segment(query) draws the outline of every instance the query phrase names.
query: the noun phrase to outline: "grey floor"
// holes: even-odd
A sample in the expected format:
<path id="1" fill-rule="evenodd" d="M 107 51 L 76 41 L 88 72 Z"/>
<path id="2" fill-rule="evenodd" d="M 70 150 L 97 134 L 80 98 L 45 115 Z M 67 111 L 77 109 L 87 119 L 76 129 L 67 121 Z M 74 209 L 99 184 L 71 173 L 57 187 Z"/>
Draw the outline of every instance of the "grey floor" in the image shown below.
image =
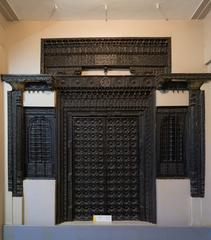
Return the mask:
<path id="1" fill-rule="evenodd" d="M 23 226 L 6 225 L 4 228 L 4 240 L 211 240 L 211 227 L 165 227 L 149 226 L 127 225 L 85 225 L 63 225 L 50 227 L 32 226 Z"/>

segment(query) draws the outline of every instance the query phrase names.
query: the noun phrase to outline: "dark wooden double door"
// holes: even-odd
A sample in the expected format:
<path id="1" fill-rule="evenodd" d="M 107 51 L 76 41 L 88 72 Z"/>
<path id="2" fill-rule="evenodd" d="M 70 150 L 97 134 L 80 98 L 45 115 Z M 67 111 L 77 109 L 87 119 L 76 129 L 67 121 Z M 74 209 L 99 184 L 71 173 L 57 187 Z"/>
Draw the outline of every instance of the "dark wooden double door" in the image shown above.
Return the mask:
<path id="1" fill-rule="evenodd" d="M 69 130 L 68 133 L 68 142 L 71 143 L 69 148 L 68 161 L 70 171 L 68 173 L 72 178 L 67 187 L 69 190 L 69 203 L 71 203 L 72 216 L 72 220 L 91 220 L 94 215 L 112 215 L 113 220 L 140 220 L 143 216 L 140 199 L 140 191 L 144 184 L 140 182 L 141 159 L 140 156 L 140 129 L 141 120 L 140 116 L 136 116 L 129 114 L 114 114 L 110 115 L 108 114 L 86 115 L 80 114 L 80 116 L 74 115 L 69 116 L 68 121 Z"/>

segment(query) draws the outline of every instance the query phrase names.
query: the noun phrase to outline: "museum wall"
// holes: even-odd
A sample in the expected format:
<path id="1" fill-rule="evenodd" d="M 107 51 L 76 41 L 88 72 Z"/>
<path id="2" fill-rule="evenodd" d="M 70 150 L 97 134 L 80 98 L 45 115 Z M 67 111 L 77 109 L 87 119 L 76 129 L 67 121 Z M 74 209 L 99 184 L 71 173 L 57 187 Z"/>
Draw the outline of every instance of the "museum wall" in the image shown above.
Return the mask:
<path id="1" fill-rule="evenodd" d="M 203 222 L 204 224 L 209 223 L 210 226 L 211 220 L 211 211 L 210 207 L 211 197 L 211 176 L 210 172 L 211 168 L 211 147 L 210 149 L 211 143 L 211 114 L 210 110 L 211 98 L 211 83 L 208 83 L 204 85 L 203 89 L 205 90 L 206 94 L 206 107 L 205 111 L 206 115 L 206 158 L 206 169 L 205 176 L 206 174 L 205 189 L 205 197 L 203 201 L 202 208 Z M 207 63 L 207 72 L 211 72 L 211 20 L 211 11 L 203 21 L 204 27 L 204 61 L 206 65 Z"/>
<path id="2" fill-rule="evenodd" d="M 93 21 L 63 22 L 57 21 L 59 22 L 19 22 L 11 25 L 8 30 L 8 46 L 9 50 L 8 55 L 9 73 L 39 73 L 40 69 L 40 38 L 71 37 L 131 37 L 168 36 L 172 37 L 172 72 L 201 72 L 205 71 L 203 56 L 203 26 L 202 22 L 182 21 L 107 21 Z"/>
<path id="3" fill-rule="evenodd" d="M 203 22 L 204 26 L 204 53 L 205 63 L 208 63 L 211 59 L 211 11 L 207 16 Z"/>
<path id="4" fill-rule="evenodd" d="M 21 74 L 28 74 L 32 73 L 37 74 L 40 72 L 40 38 L 82 37 L 172 37 L 172 72 L 205 72 L 206 68 L 204 62 L 204 52 L 203 21 L 96 21 L 73 21 L 71 22 L 23 22 L 13 23 L 8 26 L 7 31 L 8 69 L 8 73 Z M 200 199 L 192 199 L 190 196 L 190 187 L 189 180 L 157 180 L 157 206 L 158 224 L 163 225 L 207 225 L 211 224 L 211 213 L 208 209 L 208 203 L 211 193 L 210 179 L 211 175 L 211 153 L 207 146 L 206 157 L 206 162 L 207 166 L 206 173 L 206 197 L 204 200 Z M 46 182 L 46 192 L 38 188 L 39 180 L 34 182 L 27 180 L 24 183 L 24 199 L 20 198 L 11 198 L 11 193 L 6 192 L 6 223 L 11 224 L 22 224 L 25 218 L 24 224 L 38 224 L 42 219 L 42 213 L 41 208 L 52 213 L 55 209 L 50 196 L 55 196 L 54 182 Z M 157 101 L 159 106 L 168 105 L 188 105 L 188 93 L 164 93 L 157 92 Z M 38 105 L 36 100 L 32 100 L 34 96 L 32 92 L 30 97 L 28 93 L 25 96 L 25 104 Z M 47 98 L 49 97 L 47 93 L 42 93 L 39 98 L 40 105 L 45 104 Z M 206 102 L 208 107 L 211 100 L 209 94 L 211 87 L 206 85 Z M 207 144 L 210 142 L 211 134 L 210 127 L 206 124 L 207 134 L 206 132 Z M 51 219 L 47 219 L 43 225 L 52 224 L 52 219 L 55 214 L 49 214 Z M 207 124 L 211 115 L 207 109 L 206 119 Z M 4 89 L 9 90 L 8 85 Z M 36 190 L 36 198 L 33 197 Z M 5 107 L 7 101 L 5 96 Z M 7 145 L 4 150 L 7 151 Z M 46 210 L 46 206 L 50 208 Z M 49 195 L 47 192 L 49 188 Z M 5 111 L 5 117 L 7 112 Z M 51 204 L 46 203 L 51 202 Z"/>
<path id="5" fill-rule="evenodd" d="M 4 222 L 4 130 L 3 111 L 3 84 L 4 83 L 0 82 L 0 240 L 2 239 L 1 232 L 2 234 L 2 226 Z M 0 73 L 5 73 L 6 71 L 6 51 L 5 46 L 6 28 L 7 24 L 3 17 L 0 14 Z"/>

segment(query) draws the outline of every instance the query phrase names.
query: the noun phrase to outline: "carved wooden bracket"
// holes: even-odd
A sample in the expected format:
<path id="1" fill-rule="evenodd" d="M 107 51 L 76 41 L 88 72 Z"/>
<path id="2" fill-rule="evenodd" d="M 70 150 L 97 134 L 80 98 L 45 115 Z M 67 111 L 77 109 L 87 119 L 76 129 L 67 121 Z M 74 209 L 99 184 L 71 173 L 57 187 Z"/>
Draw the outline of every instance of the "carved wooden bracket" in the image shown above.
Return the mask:
<path id="1" fill-rule="evenodd" d="M 173 73 L 171 74 L 161 74 L 156 77 L 157 87 L 157 89 L 162 90 L 193 90 L 200 89 L 201 86 L 205 83 L 209 81 L 211 81 L 211 74 L 209 73 L 202 73 L 196 74 L 198 73 L 193 74 L 189 73 Z"/>
<path id="2" fill-rule="evenodd" d="M 54 79 L 52 76 L 48 75 L 2 75 L 1 78 L 3 81 L 9 83 L 11 86 L 13 91 L 50 91 L 54 89 Z"/>

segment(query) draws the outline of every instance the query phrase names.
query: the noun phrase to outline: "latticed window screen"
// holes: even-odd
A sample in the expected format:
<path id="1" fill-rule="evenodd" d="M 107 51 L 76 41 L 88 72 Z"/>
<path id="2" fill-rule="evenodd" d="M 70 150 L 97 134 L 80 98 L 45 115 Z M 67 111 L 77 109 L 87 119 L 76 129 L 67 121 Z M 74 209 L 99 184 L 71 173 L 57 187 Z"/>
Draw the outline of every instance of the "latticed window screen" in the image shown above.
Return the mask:
<path id="1" fill-rule="evenodd" d="M 187 140 L 187 107 L 159 107 L 157 110 L 157 177 L 175 178 L 180 177 L 187 177 L 187 162 L 186 158 Z"/>
<path id="2" fill-rule="evenodd" d="M 48 108 L 25 108 L 26 138 L 26 153 L 25 172 L 25 176 L 30 178 L 31 177 L 35 178 L 39 177 L 43 178 L 48 177 L 46 178 L 51 178 L 55 176 L 55 145 L 55 113 L 54 109 Z"/>

